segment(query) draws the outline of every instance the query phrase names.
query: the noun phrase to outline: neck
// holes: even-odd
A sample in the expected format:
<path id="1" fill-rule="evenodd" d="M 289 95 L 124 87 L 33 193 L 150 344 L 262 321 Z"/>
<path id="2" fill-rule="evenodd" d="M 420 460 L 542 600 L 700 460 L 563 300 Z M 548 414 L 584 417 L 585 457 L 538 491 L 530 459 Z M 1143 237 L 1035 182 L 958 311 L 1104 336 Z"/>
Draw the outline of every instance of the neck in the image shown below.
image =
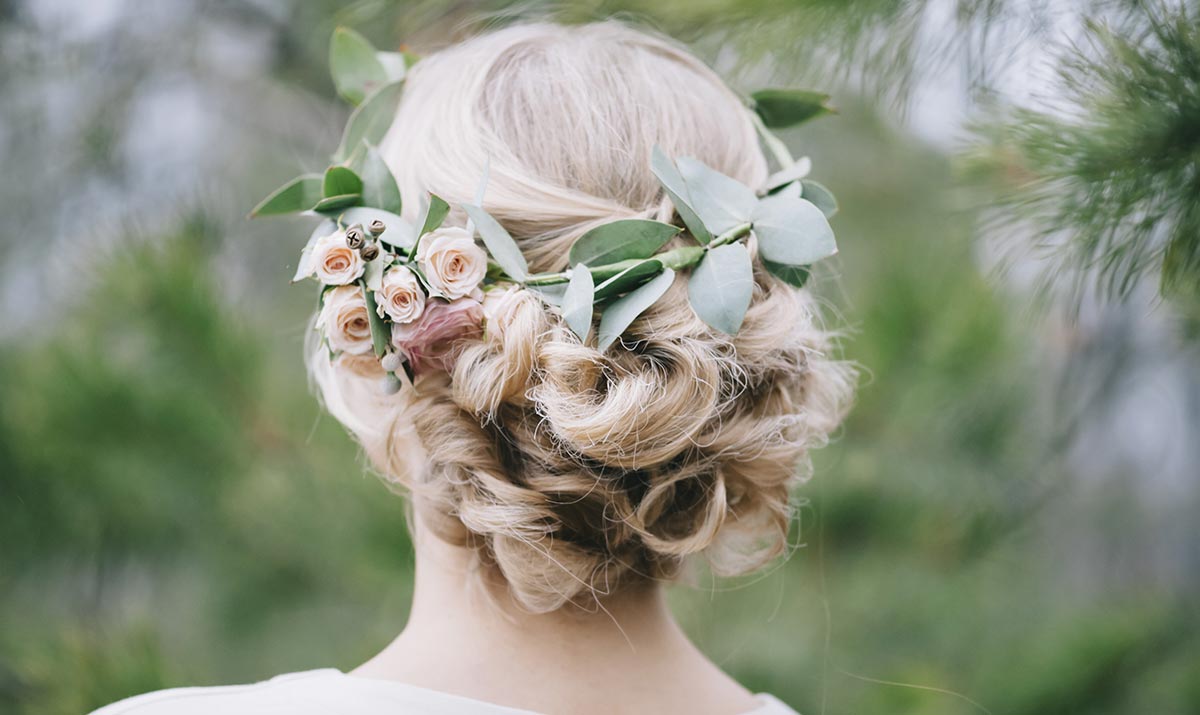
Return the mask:
<path id="1" fill-rule="evenodd" d="M 614 689 L 632 702 L 645 704 L 662 695 L 664 683 L 701 677 L 732 683 L 691 644 L 672 617 L 661 586 L 652 583 L 612 596 L 590 611 L 568 608 L 544 614 L 532 614 L 516 606 L 502 588 L 495 589 L 490 599 L 483 589 L 468 551 L 443 542 L 418 524 L 414 530 L 417 558 L 413 603 L 408 621 L 402 633 L 376 657 L 352 672 L 356 676 L 393 680 L 482 700 L 538 711 L 560 711 L 575 698 L 587 698 L 586 689 L 592 684 L 599 691 L 595 703 L 611 703 Z M 743 706 L 748 695 L 739 688 Z M 585 712 L 573 704 L 564 709 Z"/>

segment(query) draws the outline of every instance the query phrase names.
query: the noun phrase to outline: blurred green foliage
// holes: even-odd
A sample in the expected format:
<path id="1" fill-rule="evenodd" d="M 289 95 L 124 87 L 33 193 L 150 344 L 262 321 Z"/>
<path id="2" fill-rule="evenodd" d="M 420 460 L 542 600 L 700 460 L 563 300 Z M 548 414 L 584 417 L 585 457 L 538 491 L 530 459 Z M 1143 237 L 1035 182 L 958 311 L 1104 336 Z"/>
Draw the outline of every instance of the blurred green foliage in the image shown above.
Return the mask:
<path id="1" fill-rule="evenodd" d="M 56 150 L 47 178 L 24 181 L 12 170 L 0 182 L 6 205 L 23 206 L 3 232 L 8 314 L 0 351 L 0 712 L 74 714 L 147 689 L 245 681 L 310 667 L 352 668 L 382 647 L 403 626 L 413 570 L 403 505 L 365 466 L 354 445 L 305 390 L 300 348 L 312 302 L 307 291 L 290 287 L 279 249 L 303 242 L 303 222 L 247 225 L 248 201 L 298 169 L 316 168 L 342 123 L 323 64 L 329 31 L 343 21 L 367 28 L 381 47 L 402 36 L 433 46 L 459 33 L 463 20 L 503 5 L 300 2 L 273 10 L 231 1 L 204 7 L 181 2 L 93 36 L 63 35 L 63 48 L 13 57 L 0 77 L 8 118 L 53 114 L 54 83 L 79 66 L 120 67 L 79 94 L 109 109 L 75 128 L 31 122 L 27 132 L 0 132 L 14 165 Z M 975 214 L 960 205 L 950 159 L 886 117 L 890 112 L 829 74 L 840 115 L 783 135 L 798 153 L 810 155 L 843 207 L 835 222 L 843 254 L 813 281 L 829 301 L 831 324 L 846 328 L 845 353 L 867 370 L 856 409 L 836 442 L 818 454 L 814 480 L 803 487 L 792 559 L 744 584 L 713 581 L 701 573 L 672 593 L 681 621 L 706 652 L 749 687 L 773 692 L 804 713 L 1187 713 L 1200 711 L 1200 622 L 1195 488 L 1167 494 L 1142 463 L 1079 458 L 1090 415 L 1123 412 L 1118 381 L 1085 380 L 1084 358 L 1099 353 L 1112 373 L 1133 374 L 1123 332 L 1090 341 L 1074 327 L 1039 324 L 1014 290 L 989 279 L 973 234 Z M 140 174 L 124 126 L 147 109 L 134 99 L 162 66 L 225 99 L 236 111 L 216 109 L 221 141 L 175 158 L 168 143 L 152 145 L 164 166 L 200 179 L 166 195 L 159 176 Z M 712 55 L 726 17 L 835 21 L 840 3 L 672 2 L 633 8 Z M 0 47 L 23 49 L 44 20 L 27 6 L 0 14 Z M 209 61 L 235 51 L 209 34 L 238 38 L 264 52 L 260 71 L 239 74 Z M 796 77 L 778 33 L 766 33 L 745 76 L 763 85 L 761 59 L 777 49 L 779 82 Z M 868 3 L 840 29 L 850 38 L 887 3 Z M 53 238 L 33 252 L 25 238 L 49 217 Z M 576 19 L 622 8 L 577 3 L 563 11 Z M 1068 387 L 1081 381 L 1103 385 L 1102 396 L 1081 401 Z M 128 212 L 104 219 L 113 195 Z M 70 224 L 66 206 L 90 221 Z M 899 3 L 892 19 L 913 14 Z"/>

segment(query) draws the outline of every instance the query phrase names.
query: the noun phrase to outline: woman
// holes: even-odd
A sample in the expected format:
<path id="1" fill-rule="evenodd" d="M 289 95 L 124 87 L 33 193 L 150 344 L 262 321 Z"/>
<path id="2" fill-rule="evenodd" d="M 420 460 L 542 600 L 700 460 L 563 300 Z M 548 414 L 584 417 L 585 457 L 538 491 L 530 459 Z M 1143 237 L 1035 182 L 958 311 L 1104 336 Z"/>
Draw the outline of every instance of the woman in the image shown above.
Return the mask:
<path id="1" fill-rule="evenodd" d="M 309 368 L 326 407 L 352 432 L 381 474 L 411 494 L 417 572 L 412 613 L 402 633 L 376 657 L 348 673 L 330 669 L 288 674 L 254 685 L 172 690 L 135 697 L 97 711 L 103 715 L 170 713 L 656 713 L 780 715 L 794 711 L 770 696 L 750 694 L 701 654 L 682 634 L 665 604 L 663 590 L 692 556 L 702 555 L 719 575 L 747 574 L 784 554 L 790 518 L 789 494 L 813 449 L 838 425 L 851 397 L 853 370 L 830 357 L 831 337 L 818 326 L 814 298 L 754 263 L 752 300 L 735 335 L 726 335 L 697 319 L 683 274 L 603 352 L 567 326 L 563 311 L 529 288 L 477 293 L 486 264 L 457 210 L 413 251 L 422 277 L 391 269 L 374 293 L 416 383 L 396 393 L 382 388 L 361 293 L 354 283 L 331 289 L 316 321 L 325 338 L 309 350 Z M 471 203 L 487 165 L 485 209 L 516 239 L 530 271 L 562 271 L 572 243 L 591 228 L 618 219 L 673 220 L 674 207 L 650 167 L 655 146 L 671 156 L 690 156 L 752 188 L 763 187 L 768 173 L 752 117 L 741 100 L 696 58 L 670 43 L 612 22 L 587 26 L 521 25 L 480 36 L 417 62 L 406 80 L 404 98 L 381 150 L 405 198 L 432 192 L 454 206 Z M 356 278 L 364 233 L 316 242 L 315 271 Z M 480 330 L 448 332 L 430 326 L 434 295 L 480 310 Z"/>

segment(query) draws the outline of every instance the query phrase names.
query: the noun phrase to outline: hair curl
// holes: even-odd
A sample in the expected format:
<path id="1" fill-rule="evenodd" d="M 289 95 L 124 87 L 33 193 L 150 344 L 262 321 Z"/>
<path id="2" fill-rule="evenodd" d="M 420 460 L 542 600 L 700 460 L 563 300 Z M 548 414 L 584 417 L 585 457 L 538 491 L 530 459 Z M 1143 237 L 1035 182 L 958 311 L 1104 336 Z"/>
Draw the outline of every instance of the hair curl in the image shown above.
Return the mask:
<path id="1" fill-rule="evenodd" d="M 833 336 L 821 328 L 815 300 L 756 267 L 753 301 L 737 336 L 716 333 L 693 315 L 682 278 L 626 331 L 621 343 L 604 354 L 578 340 L 555 311 L 528 290 L 517 294 L 501 329 L 466 347 L 451 374 L 422 378 L 416 390 L 385 396 L 374 384 L 334 367 L 319 351 L 309 350 L 311 373 L 328 409 L 350 429 L 381 472 L 414 492 L 421 517 L 442 539 L 471 548 L 481 562 L 500 574 L 518 603 L 538 613 L 603 596 L 631 583 L 674 576 L 687 556 L 705 554 L 717 574 L 738 575 L 757 569 L 786 551 L 790 491 L 807 471 L 809 450 L 823 444 L 849 408 L 855 375 L 851 366 L 832 357 Z M 406 94 L 383 149 L 408 198 L 430 190 L 456 204 L 471 201 L 482 167 L 491 164 L 485 208 L 516 235 L 534 270 L 560 270 L 572 241 L 597 223 L 635 215 L 669 219 L 671 208 L 648 167 L 655 143 L 673 155 L 690 155 L 750 185 L 762 185 L 767 168 L 744 104 L 710 70 L 688 53 L 665 40 L 611 22 L 584 26 L 521 25 L 480 36 L 422 60 L 409 76 Z"/>

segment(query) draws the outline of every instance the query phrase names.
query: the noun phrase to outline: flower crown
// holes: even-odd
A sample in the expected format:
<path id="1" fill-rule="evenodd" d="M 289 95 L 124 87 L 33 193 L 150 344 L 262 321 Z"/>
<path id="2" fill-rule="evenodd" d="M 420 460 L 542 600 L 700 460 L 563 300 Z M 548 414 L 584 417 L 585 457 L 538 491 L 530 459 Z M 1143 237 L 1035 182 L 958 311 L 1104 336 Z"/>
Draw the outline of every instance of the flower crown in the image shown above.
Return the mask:
<path id="1" fill-rule="evenodd" d="M 643 219 L 616 220 L 589 230 L 570 246 L 568 271 L 532 274 L 514 238 L 482 208 L 487 169 L 473 203 L 461 205 L 469 220 L 465 228 L 443 226 L 451 206 L 435 194 L 425 198 L 415 226 L 399 216 L 403 202 L 395 179 L 375 147 L 387 131 L 397 110 L 406 74 L 419 59 L 410 53 L 379 52 L 354 31 L 339 27 L 331 42 L 330 68 L 339 94 L 354 106 L 331 165 L 323 174 L 300 175 L 264 199 L 250 215 L 301 213 L 322 218 L 302 252 L 293 282 L 313 277 L 323 284 L 317 325 L 332 360 L 364 376 L 381 376 L 391 392 L 428 370 L 450 370 L 462 340 L 481 336 L 487 317 L 497 315 L 514 290 L 531 289 L 560 311 L 565 322 L 581 341 L 588 342 L 596 312 L 601 313 L 595 339 L 599 350 L 608 350 L 636 318 L 666 293 L 678 269 L 691 269 L 687 296 L 696 315 L 714 330 L 736 335 L 750 303 L 754 284 L 752 260 L 743 240 L 753 233 L 764 269 L 795 287 L 804 286 L 810 265 L 838 251 L 828 220 L 838 209 L 834 197 L 824 186 L 806 178 L 812 164 L 807 157 L 795 160 L 770 129 L 792 126 L 830 111 L 825 94 L 802 90 L 771 89 L 753 93 L 749 106 L 760 136 L 781 167 L 760 193 L 690 157 L 671 158 L 655 146 L 651 167 L 684 226 Z M 667 242 L 686 229 L 693 242 L 663 252 Z"/>

